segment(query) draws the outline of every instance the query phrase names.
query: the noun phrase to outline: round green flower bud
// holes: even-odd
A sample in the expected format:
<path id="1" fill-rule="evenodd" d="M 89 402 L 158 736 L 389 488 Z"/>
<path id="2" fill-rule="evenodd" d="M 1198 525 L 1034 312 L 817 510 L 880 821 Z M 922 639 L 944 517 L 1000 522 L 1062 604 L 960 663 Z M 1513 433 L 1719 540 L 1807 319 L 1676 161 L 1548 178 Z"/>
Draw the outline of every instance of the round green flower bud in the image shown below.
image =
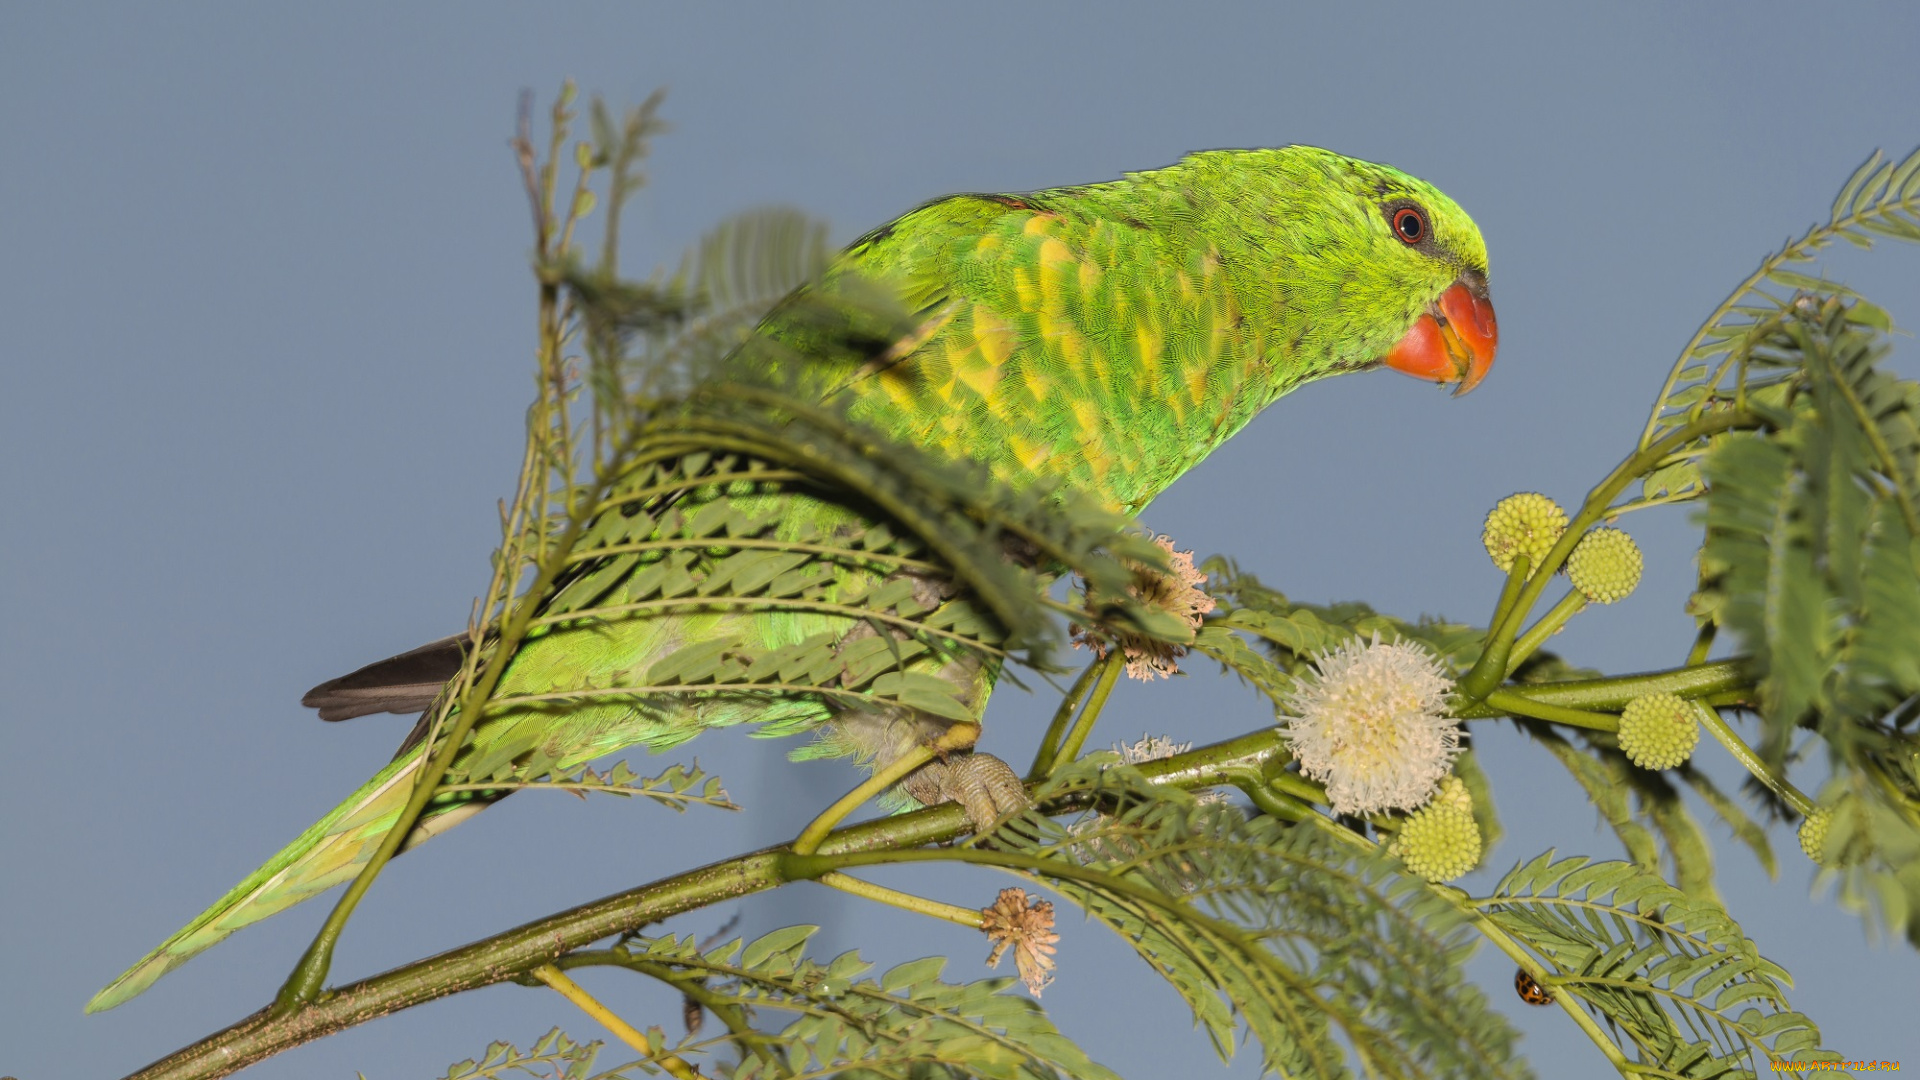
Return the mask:
<path id="1" fill-rule="evenodd" d="M 1599 528 L 1590 531 L 1582 538 L 1567 560 L 1566 568 L 1573 585 L 1592 602 L 1609 605 L 1633 593 L 1641 577 L 1643 562 L 1641 553 L 1632 537 L 1617 528 Z"/>
<path id="2" fill-rule="evenodd" d="M 1458 777 L 1449 777 L 1429 802 L 1407 818 L 1389 848 L 1413 874 L 1434 882 L 1450 881 L 1467 873 L 1478 863 L 1482 850 L 1482 839 L 1472 812 L 1471 797 Z"/>
<path id="3" fill-rule="evenodd" d="M 1824 850 L 1832 814 L 1827 807 L 1819 807 L 1805 818 L 1798 831 L 1798 840 L 1800 848 L 1809 860 L 1817 864 L 1824 864 Z"/>
<path id="4" fill-rule="evenodd" d="M 1536 493 L 1519 493 L 1501 500 L 1487 516 L 1483 532 L 1483 543 L 1496 566 L 1504 572 L 1510 572 L 1516 555 L 1525 554 L 1536 569 L 1564 532 L 1568 521 L 1565 511 L 1546 496 Z"/>
<path id="5" fill-rule="evenodd" d="M 1634 764 L 1647 770 L 1662 770 L 1680 766 L 1688 760 L 1699 739 L 1699 728 L 1690 705 L 1676 695 L 1664 692 L 1640 696 L 1630 702 L 1622 713 L 1618 734 L 1618 746 Z"/>

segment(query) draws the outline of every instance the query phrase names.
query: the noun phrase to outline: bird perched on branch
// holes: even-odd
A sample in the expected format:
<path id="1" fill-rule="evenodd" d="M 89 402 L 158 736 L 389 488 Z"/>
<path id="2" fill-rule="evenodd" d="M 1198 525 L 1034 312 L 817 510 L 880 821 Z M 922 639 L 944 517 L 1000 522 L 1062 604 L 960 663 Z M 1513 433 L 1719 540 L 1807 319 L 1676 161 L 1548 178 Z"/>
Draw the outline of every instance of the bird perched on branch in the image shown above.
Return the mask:
<path id="1" fill-rule="evenodd" d="M 912 325 L 844 378 L 796 382 L 868 429 L 940 457 L 976 461 L 1000 485 L 1071 490 L 1123 515 L 1135 513 L 1277 398 L 1314 379 L 1381 366 L 1467 392 L 1487 375 L 1498 342 L 1483 241 L 1473 221 L 1441 191 L 1400 171 L 1310 147 L 1206 152 L 1113 182 L 1016 194 L 958 195 L 931 202 L 855 241 L 808 290 L 828 290 L 854 280 L 879 284 L 912 314 Z M 581 539 L 583 555 L 559 578 L 452 766 L 466 790 L 435 798 L 407 840 L 416 844 L 498 799 L 482 782 L 569 768 L 633 744 L 664 750 L 715 726 L 752 723 L 768 734 L 815 733 L 808 756 L 852 755 L 881 766 L 983 709 L 999 664 L 979 651 L 942 645 L 967 638 L 968 595 L 874 509 L 736 453 L 657 455 L 622 480 Z M 94 997 L 89 1011 L 113 1008 L 225 936 L 354 876 L 398 816 L 432 747 L 423 722 L 389 765 L 237 887 Z M 318 686 L 304 699 L 326 719 L 428 710 L 461 667 L 466 637 L 433 643 Z M 1017 807 L 1023 795 L 1013 771 L 987 754 L 957 754 L 929 764 L 902 785 L 919 802 L 959 801 L 977 822 Z M 757 333 L 805 353 L 809 331 L 779 307 Z"/>

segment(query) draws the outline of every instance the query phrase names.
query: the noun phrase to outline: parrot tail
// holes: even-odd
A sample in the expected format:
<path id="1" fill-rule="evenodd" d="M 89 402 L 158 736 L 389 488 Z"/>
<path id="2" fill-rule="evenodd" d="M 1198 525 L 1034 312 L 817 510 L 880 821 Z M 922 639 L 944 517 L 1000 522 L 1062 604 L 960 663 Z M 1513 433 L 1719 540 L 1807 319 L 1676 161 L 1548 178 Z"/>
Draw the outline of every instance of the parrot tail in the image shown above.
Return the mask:
<path id="1" fill-rule="evenodd" d="M 95 995 L 85 1008 L 88 1014 L 111 1009 L 142 993 L 164 975 L 241 928 L 300 903 L 356 875 L 405 806 L 425 756 L 418 749 L 394 761 L 238 885 Z M 432 812 L 416 826 L 405 847 L 410 847 L 476 814 L 492 800 L 475 799 Z"/>

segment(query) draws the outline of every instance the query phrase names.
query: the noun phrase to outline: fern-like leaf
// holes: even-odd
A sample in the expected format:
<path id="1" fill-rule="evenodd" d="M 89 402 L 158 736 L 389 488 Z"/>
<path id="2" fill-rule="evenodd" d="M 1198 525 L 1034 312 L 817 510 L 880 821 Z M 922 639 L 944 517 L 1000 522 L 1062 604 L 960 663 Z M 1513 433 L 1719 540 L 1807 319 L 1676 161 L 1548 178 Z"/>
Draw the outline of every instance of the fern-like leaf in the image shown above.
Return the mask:
<path id="1" fill-rule="evenodd" d="M 1846 287 L 1790 269 L 1808 263 L 1837 238 L 1867 248 L 1876 236 L 1920 242 L 1920 148 L 1898 163 L 1887 162 L 1877 150 L 1849 179 L 1834 202 L 1829 218 L 1771 255 L 1713 311 L 1680 354 L 1659 395 L 1639 444 L 1644 449 L 1717 403 L 1743 398 L 1763 387 L 1770 378 L 1750 379 L 1749 361 L 1754 350 L 1789 317 L 1797 297 L 1853 298 Z M 1645 482 L 1641 504 L 1696 498 L 1704 489 L 1697 462 L 1699 448 L 1685 448 Z"/>
<path id="2" fill-rule="evenodd" d="M 1708 458 L 1707 540 L 1701 556 L 1705 579 L 1694 609 L 1734 632 L 1761 672 L 1762 753 L 1783 768 L 1798 729 L 1818 730 L 1840 774 L 1838 789 L 1854 792 L 1877 807 L 1857 818 L 1870 834 L 1851 847 L 1849 895 L 1920 945 L 1920 869 L 1911 862 L 1920 849 L 1920 783 L 1907 764 L 1920 746 L 1914 710 L 1903 706 L 1920 692 L 1920 481 L 1920 385 L 1894 378 L 1876 365 L 1887 350 L 1877 316 L 1861 319 L 1858 306 L 1833 300 L 1798 305 L 1755 358 L 1786 372 L 1781 399 L 1756 404 L 1769 428 L 1727 437 Z M 1890 176 L 1863 181 L 1870 192 L 1893 182 Z"/>
<path id="3" fill-rule="evenodd" d="M 1834 1061 L 1839 1057 L 1820 1049 L 1818 1028 L 1786 1002 L 1786 972 L 1763 957 L 1719 904 L 1695 899 L 1632 864 L 1573 858 L 1555 861 L 1550 852 L 1514 868 L 1479 905 L 1493 923 L 1533 952 L 1546 970 L 1554 993 L 1570 995 L 1608 1026 L 1618 1048 L 1637 1064 L 1686 1078 L 1756 1077 L 1772 1071 L 1772 1062 Z"/>
<path id="4" fill-rule="evenodd" d="M 1073 796 L 1097 808 L 1072 824 L 1032 813 L 993 834 L 996 847 L 1037 859 L 1020 865 L 1115 930 L 1184 997 L 1224 1058 L 1231 1054 L 1239 1022 L 1261 1043 L 1266 1068 L 1288 1077 L 1341 1077 L 1350 1070 L 1339 1046 L 1351 1047 L 1363 1074 L 1390 1077 L 1530 1075 L 1514 1052 L 1514 1033 L 1460 972 L 1474 940 L 1452 908 L 1365 842 L 1350 843 L 1311 823 L 1296 826 L 1146 784 L 1129 766 L 1087 760 L 1059 772 L 1040 797 Z"/>
<path id="5" fill-rule="evenodd" d="M 442 792 L 477 791 L 498 794 L 518 790 L 553 790 L 569 792 L 583 798 L 592 792 L 622 797 L 643 797 L 680 812 L 697 805 L 729 810 L 739 810 L 724 790 L 719 777 L 705 774 L 697 763 L 673 765 L 653 777 L 641 777 L 623 759 L 602 771 L 581 764 L 565 769 L 550 759 L 532 755 L 509 766 L 506 772 L 479 782 L 457 779 L 465 774 L 453 773 L 437 789 Z"/>
<path id="6" fill-rule="evenodd" d="M 1015 980 L 1000 977 L 955 984 L 939 978 L 947 962 L 937 957 L 912 961 L 870 978 L 873 966 L 851 951 L 822 964 L 806 957 L 806 947 L 818 927 L 798 926 L 779 929 L 749 943 L 738 939 L 704 951 L 692 937 L 631 937 L 614 948 L 577 959 L 629 968 L 669 982 L 706 1008 L 733 1016 L 727 1036 L 682 1044 L 672 1051 L 683 1057 L 731 1045 L 735 1060 L 714 1062 L 717 1074 L 735 1080 L 806 1080 L 817 1076 L 983 1078 L 998 1080 L 1118 1080 L 1058 1031 L 1036 1001 L 1009 991 Z M 776 1032 L 760 1031 L 747 1022 L 769 1013 L 794 1017 Z"/>
<path id="7" fill-rule="evenodd" d="M 620 1069 L 596 1074 L 593 1069 L 603 1045 L 599 1041 L 577 1042 L 560 1029 L 555 1027 L 524 1051 L 505 1041 L 490 1044 L 481 1057 L 460 1062 L 449 1067 L 441 1080 L 499 1080 L 503 1078 L 544 1077 L 554 1080 L 587 1080 L 591 1075 L 599 1080 L 622 1080 L 643 1075 L 638 1069 Z"/>

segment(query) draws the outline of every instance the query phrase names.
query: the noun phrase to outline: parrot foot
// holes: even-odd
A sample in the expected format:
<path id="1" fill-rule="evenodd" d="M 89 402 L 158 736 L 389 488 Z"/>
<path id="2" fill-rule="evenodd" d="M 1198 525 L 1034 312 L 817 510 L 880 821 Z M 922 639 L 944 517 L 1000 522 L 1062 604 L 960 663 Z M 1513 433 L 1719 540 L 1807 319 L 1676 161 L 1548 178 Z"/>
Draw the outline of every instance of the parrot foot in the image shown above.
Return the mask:
<path id="1" fill-rule="evenodd" d="M 950 802 L 959 803 L 977 832 L 987 832 L 1004 817 L 1026 810 L 1032 805 L 1019 774 L 1003 760 L 987 753 L 961 752 L 928 763 L 902 780 L 900 786 L 909 796 L 927 806 Z"/>

